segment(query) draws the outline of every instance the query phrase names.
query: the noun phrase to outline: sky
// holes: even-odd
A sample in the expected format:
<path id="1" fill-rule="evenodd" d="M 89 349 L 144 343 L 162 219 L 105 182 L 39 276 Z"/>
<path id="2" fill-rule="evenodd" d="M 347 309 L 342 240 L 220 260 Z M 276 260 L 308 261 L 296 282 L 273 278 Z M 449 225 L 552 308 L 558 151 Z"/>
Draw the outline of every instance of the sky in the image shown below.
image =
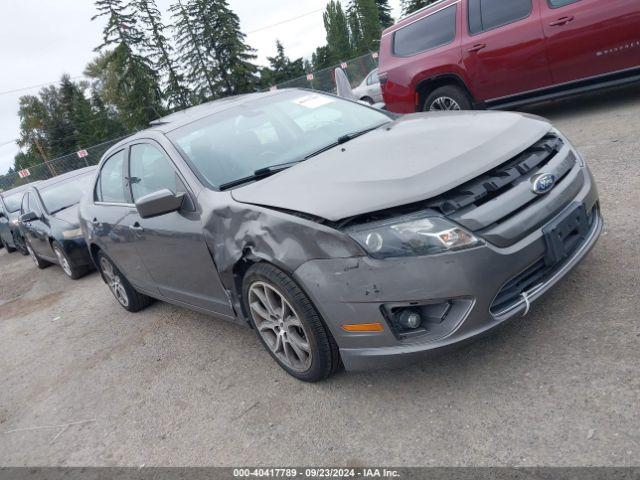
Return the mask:
<path id="1" fill-rule="evenodd" d="M 41 84 L 56 82 L 64 72 L 74 77 L 82 75 L 85 66 L 95 55 L 93 49 L 101 43 L 103 20 L 91 21 L 94 11 L 93 1 L 87 0 L 4 0 L 0 20 L 0 63 L 2 70 L 0 77 L 0 174 L 4 174 L 13 164 L 13 159 L 19 148 L 13 141 L 19 136 L 19 122 L 17 114 L 19 96 L 27 94 L 37 94 Z M 257 50 L 259 64 L 266 64 L 266 57 L 275 54 L 275 43 L 278 38 L 283 43 L 287 55 L 293 58 L 310 57 L 315 48 L 325 43 L 325 33 L 321 14 L 328 0 L 228 0 L 231 7 L 240 17 L 242 30 L 247 34 L 247 43 Z M 166 11 L 173 0 L 156 0 L 161 11 Z M 397 19 L 400 9 L 400 0 L 389 0 Z"/>

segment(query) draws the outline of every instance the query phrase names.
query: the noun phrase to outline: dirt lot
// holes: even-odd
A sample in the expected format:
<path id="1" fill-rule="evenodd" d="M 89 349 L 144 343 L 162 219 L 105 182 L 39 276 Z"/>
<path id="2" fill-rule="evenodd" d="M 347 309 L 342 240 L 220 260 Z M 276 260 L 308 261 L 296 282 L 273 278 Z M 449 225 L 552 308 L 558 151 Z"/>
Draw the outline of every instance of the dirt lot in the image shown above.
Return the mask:
<path id="1" fill-rule="evenodd" d="M 0 465 L 275 465 L 335 464 L 346 465 L 617 465 L 640 465 L 640 88 L 631 88 L 526 109 L 550 118 L 569 135 L 586 156 L 599 182 L 607 231 L 592 253 L 556 290 L 535 305 L 530 316 L 509 323 L 493 335 L 455 353 L 397 371 L 339 375 L 322 384 L 305 385 L 287 376 L 263 351 L 252 331 L 160 302 L 141 314 L 131 316 L 119 307 L 96 273 L 78 282 L 69 281 L 57 266 L 40 272 L 26 257 L 0 251 Z"/>

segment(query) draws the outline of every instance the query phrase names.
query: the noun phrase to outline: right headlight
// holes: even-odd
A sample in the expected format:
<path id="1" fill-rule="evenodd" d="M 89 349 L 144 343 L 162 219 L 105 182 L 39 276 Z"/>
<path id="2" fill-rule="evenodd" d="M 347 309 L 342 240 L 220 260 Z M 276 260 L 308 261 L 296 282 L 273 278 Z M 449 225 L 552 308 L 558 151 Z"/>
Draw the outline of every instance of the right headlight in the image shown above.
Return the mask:
<path id="1" fill-rule="evenodd" d="M 423 214 L 397 218 L 392 220 L 361 225 L 347 230 L 348 234 L 355 240 L 372 256 L 378 258 L 430 255 L 471 248 L 482 244 L 483 242 L 471 233 L 459 226 L 441 217 L 433 216 L 427 216 Z"/>

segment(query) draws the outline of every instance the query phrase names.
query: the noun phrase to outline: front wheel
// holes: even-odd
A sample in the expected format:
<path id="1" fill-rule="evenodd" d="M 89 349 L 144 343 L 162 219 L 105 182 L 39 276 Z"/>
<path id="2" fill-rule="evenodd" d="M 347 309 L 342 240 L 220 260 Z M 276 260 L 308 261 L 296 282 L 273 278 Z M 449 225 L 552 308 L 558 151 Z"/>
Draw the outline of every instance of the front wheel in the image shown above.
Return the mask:
<path id="1" fill-rule="evenodd" d="M 313 382 L 325 379 L 336 371 L 341 365 L 337 344 L 308 297 L 288 275 L 270 264 L 257 264 L 249 269 L 243 281 L 243 298 L 249 312 L 251 323 L 263 345 L 280 366 L 292 376 L 302 381 Z"/>
<path id="2" fill-rule="evenodd" d="M 456 86 L 450 85 L 435 89 L 426 99 L 423 110 L 426 111 L 449 111 L 472 110 L 473 108 L 471 100 L 467 93 L 462 89 Z"/>
<path id="3" fill-rule="evenodd" d="M 31 246 L 28 242 L 25 242 L 25 249 L 35 264 L 39 269 L 44 269 L 50 266 L 52 264 L 51 263 L 40 258 L 35 252 Z"/>
<path id="4" fill-rule="evenodd" d="M 138 292 L 133 287 L 106 255 L 99 253 L 99 265 L 102 276 L 116 299 L 124 309 L 130 312 L 137 312 L 142 310 L 152 303 L 152 298 Z"/>
<path id="5" fill-rule="evenodd" d="M 68 257 L 65 252 L 63 248 L 59 243 L 54 241 L 52 244 L 52 248 L 58 260 L 59 265 L 63 270 L 66 275 L 72 279 L 76 280 L 84 276 L 88 273 L 88 268 L 84 266 L 80 266 L 74 265 L 72 261 Z"/>

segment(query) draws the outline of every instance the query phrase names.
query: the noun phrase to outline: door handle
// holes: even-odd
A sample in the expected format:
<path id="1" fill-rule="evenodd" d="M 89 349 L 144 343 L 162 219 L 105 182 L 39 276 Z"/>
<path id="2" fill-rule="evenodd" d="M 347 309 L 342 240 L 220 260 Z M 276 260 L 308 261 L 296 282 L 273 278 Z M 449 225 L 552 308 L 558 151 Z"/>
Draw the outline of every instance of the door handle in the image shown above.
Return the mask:
<path id="1" fill-rule="evenodd" d="M 468 49 L 468 52 L 477 52 L 487 47 L 487 45 L 482 43 L 483 44 L 477 44 L 472 47 Z"/>
<path id="2" fill-rule="evenodd" d="M 558 19 L 549 23 L 550 26 L 562 26 L 574 20 L 575 16 L 566 16 Z"/>
<path id="3" fill-rule="evenodd" d="M 145 230 L 144 229 L 139 223 L 140 222 L 136 222 L 131 226 L 130 227 L 129 226 L 130 230 L 141 232 Z"/>

